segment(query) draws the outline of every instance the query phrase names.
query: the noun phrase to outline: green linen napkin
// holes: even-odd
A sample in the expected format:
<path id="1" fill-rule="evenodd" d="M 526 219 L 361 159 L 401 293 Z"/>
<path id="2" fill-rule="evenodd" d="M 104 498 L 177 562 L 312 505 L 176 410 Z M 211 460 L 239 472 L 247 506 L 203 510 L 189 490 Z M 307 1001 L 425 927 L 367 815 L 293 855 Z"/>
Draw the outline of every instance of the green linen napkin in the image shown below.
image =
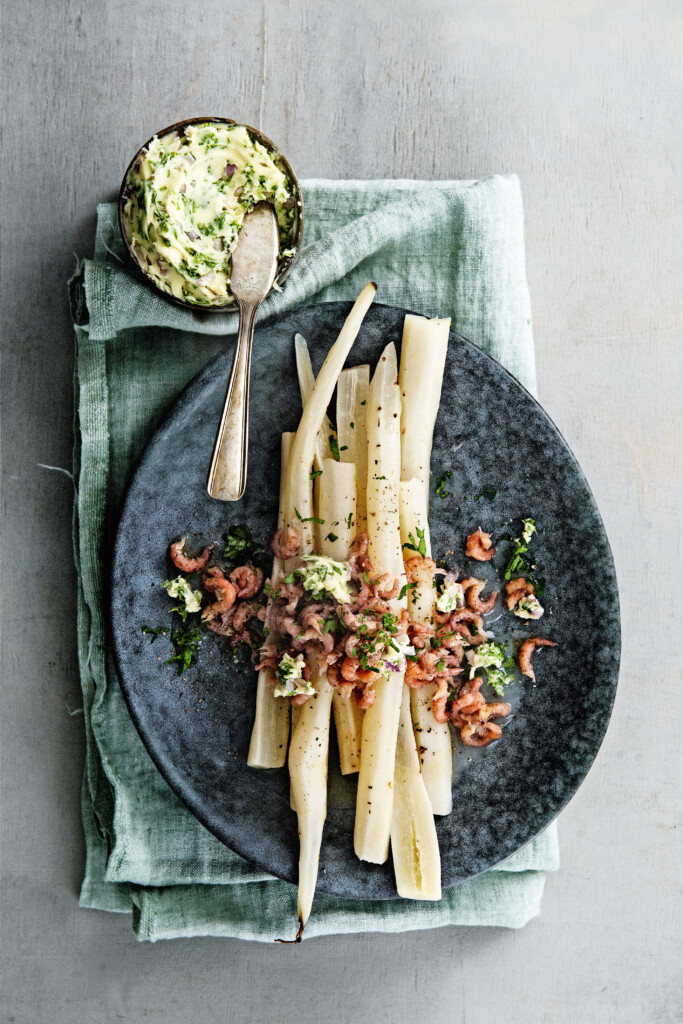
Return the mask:
<path id="1" fill-rule="evenodd" d="M 104 595 L 112 540 L 125 485 L 148 438 L 181 389 L 237 329 L 236 314 L 203 315 L 173 306 L 128 274 L 124 262 L 114 203 L 99 206 L 94 259 L 81 262 L 69 286 L 76 334 L 76 412 L 74 545 L 78 576 L 78 643 L 87 745 L 82 801 L 87 864 L 80 899 L 82 907 L 132 913 L 137 938 L 149 940 L 194 935 L 219 935 L 268 941 L 289 934 L 296 917 L 296 888 L 255 869 L 216 840 L 179 801 L 155 769 L 127 712 L 108 647 Z M 430 315 L 452 316 L 455 328 L 503 363 L 530 391 L 535 389 L 534 355 L 524 253 L 522 199 L 516 176 L 498 176 L 479 181 L 453 182 L 377 181 L 308 181 L 303 184 L 306 215 L 305 247 L 283 291 L 272 293 L 261 309 L 261 320 L 302 303 L 353 299 L 368 280 L 379 282 L 378 301 Z M 401 931 L 454 924 L 520 927 L 539 912 L 545 874 L 559 865 L 556 829 L 552 827 L 496 869 L 447 891 L 438 904 L 404 901 L 360 902 L 317 895 L 305 936 L 360 931 Z"/>

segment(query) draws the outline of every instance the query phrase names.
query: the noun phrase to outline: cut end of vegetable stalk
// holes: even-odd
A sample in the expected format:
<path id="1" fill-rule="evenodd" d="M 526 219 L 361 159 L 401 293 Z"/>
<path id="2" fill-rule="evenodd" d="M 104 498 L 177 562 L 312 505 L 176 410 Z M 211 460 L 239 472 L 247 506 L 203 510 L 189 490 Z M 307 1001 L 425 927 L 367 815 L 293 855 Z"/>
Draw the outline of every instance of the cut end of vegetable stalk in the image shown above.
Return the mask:
<path id="1" fill-rule="evenodd" d="M 274 941 L 280 944 L 297 944 L 301 943 L 305 926 L 304 922 L 299 916 L 299 928 L 296 935 L 294 939 L 288 940 L 277 938 Z"/>

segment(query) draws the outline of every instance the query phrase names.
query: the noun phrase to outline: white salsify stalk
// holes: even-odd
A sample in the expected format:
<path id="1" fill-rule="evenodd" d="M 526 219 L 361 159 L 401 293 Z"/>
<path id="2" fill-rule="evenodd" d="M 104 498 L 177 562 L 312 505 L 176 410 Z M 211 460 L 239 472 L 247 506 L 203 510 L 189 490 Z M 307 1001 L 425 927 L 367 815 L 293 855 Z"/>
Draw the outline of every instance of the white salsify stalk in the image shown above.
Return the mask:
<path id="1" fill-rule="evenodd" d="M 358 489 L 357 499 L 356 533 L 362 533 L 367 531 L 366 489 L 365 485 L 367 474 L 367 447 L 366 418 L 370 373 L 369 365 L 366 364 L 343 370 L 340 376 L 337 388 L 337 432 L 341 463 L 355 463 Z"/>
<path id="2" fill-rule="evenodd" d="M 299 930 L 296 939 L 300 940 L 311 909 L 318 873 L 320 847 L 327 808 L 327 768 L 332 688 L 327 679 L 326 666 L 318 666 L 317 662 L 311 665 L 312 683 L 316 693 L 301 706 L 290 744 L 289 767 L 293 801 L 296 808 L 300 845 L 298 888 L 298 906 Z M 361 291 L 335 343 L 329 351 L 304 410 L 292 447 L 288 464 L 285 510 L 285 525 L 297 528 L 302 536 L 302 555 L 312 552 L 313 535 L 308 521 L 312 515 L 311 467 L 313 463 L 316 439 L 343 365 L 376 292 L 376 286 L 370 283 Z"/>
<path id="3" fill-rule="evenodd" d="M 285 765 L 290 724 L 289 701 L 274 696 L 275 674 L 273 669 L 268 668 L 259 670 L 256 695 L 256 714 L 252 731 L 247 762 L 249 766 L 256 768 L 278 768 Z M 278 523 L 279 528 L 284 527 L 284 502 L 286 469 L 294 433 L 284 432 L 281 437 L 281 469 Z M 284 576 L 284 567 L 281 560 L 274 559 L 272 580 L 276 584 Z"/>
<path id="4" fill-rule="evenodd" d="M 365 533 L 367 529 L 366 491 L 367 475 L 367 448 L 366 419 L 370 372 L 368 364 L 342 370 L 337 387 L 337 430 L 341 464 L 354 464 L 356 471 L 356 512 L 354 534 Z M 333 706 L 338 743 L 341 771 L 343 775 L 357 772 L 360 766 L 363 711 L 352 697 L 345 697 L 336 689 L 333 698 Z"/>
<path id="5" fill-rule="evenodd" d="M 315 511 L 314 536 L 317 550 L 322 550 L 323 542 L 329 543 L 328 555 L 338 561 L 346 561 L 355 535 L 366 530 L 365 485 L 367 457 L 365 424 L 367 393 L 369 385 L 369 368 L 368 364 L 342 370 L 337 383 L 337 431 L 326 414 L 317 436 L 314 459 L 314 505 Z M 363 711 L 354 700 L 335 689 L 333 696 L 333 707 L 342 775 L 357 772 L 359 768 Z M 307 404 L 315 382 L 307 341 L 301 334 L 295 334 L 296 364 L 302 403 Z M 320 476 L 326 461 L 330 466 L 330 476 L 325 493 L 332 499 L 329 507 L 323 507 Z M 335 439 L 344 469 L 329 457 Z M 292 708 L 292 731 L 298 709 Z M 290 785 L 290 805 L 294 810 L 294 796 Z"/>
<path id="6" fill-rule="evenodd" d="M 298 720 L 300 710 L 300 706 L 291 706 L 291 735 L 293 736 Z M 292 782 L 290 777 L 290 807 L 292 811 L 296 811 L 294 792 Z"/>
<path id="7" fill-rule="evenodd" d="M 421 772 L 412 724 L 409 688 L 404 685 L 401 700 L 394 778 L 394 797 L 391 830 L 391 850 L 398 894 L 402 897 L 419 900 L 439 900 L 441 896 L 441 868 L 439 847 L 432 807 Z"/>
<path id="8" fill-rule="evenodd" d="M 311 553 L 313 542 L 313 535 L 311 524 L 313 504 L 310 474 L 315 452 L 317 435 L 321 427 L 336 384 L 347 356 L 356 338 L 364 317 L 376 294 L 376 284 L 370 283 L 364 287 L 350 312 L 337 340 L 330 350 L 322 366 L 309 400 L 306 404 L 292 447 L 288 464 L 286 500 L 286 525 L 297 528 L 302 538 L 302 553 Z"/>
<path id="9" fill-rule="evenodd" d="M 296 939 L 300 938 L 310 913 L 316 886 L 323 829 L 327 813 L 327 772 L 332 695 L 333 689 L 327 679 L 326 667 L 318 665 L 317 658 L 312 666 L 312 684 L 316 692 L 300 706 L 291 738 L 289 757 L 291 792 L 290 799 L 297 814 L 300 845 L 297 906 L 300 928 Z"/>
<path id="10" fill-rule="evenodd" d="M 332 459 L 324 459 L 321 463 L 321 474 L 317 479 L 319 494 L 319 516 L 324 519 L 327 532 L 323 534 L 318 549 L 319 553 L 340 562 L 345 562 L 349 556 L 349 550 L 355 536 L 356 486 L 356 466 L 349 463 L 343 464 Z M 362 714 L 353 697 L 345 697 L 335 688 L 332 695 L 335 723 L 338 739 L 341 773 L 347 774 L 358 770 L 360 759 L 360 741 Z M 302 707 L 292 707 L 292 736 L 294 736 Z M 296 811 L 294 788 L 290 783 L 290 807 Z"/>
<path id="11" fill-rule="evenodd" d="M 401 403 L 397 379 L 396 347 L 390 343 L 383 352 L 371 382 L 367 405 L 368 474 L 366 495 L 368 519 L 369 553 L 374 569 L 398 579 L 401 588 L 405 582 L 400 537 L 399 510 L 399 486 L 401 459 L 400 426 Z M 379 674 L 375 686 L 376 700 L 364 713 L 353 847 L 359 859 L 381 864 L 387 859 L 392 816 L 394 770 L 404 671 Z M 405 597 L 390 601 L 392 612 L 397 616 L 406 605 Z"/>
<path id="12" fill-rule="evenodd" d="M 450 319 L 430 319 L 409 313 L 405 318 L 402 340 L 399 380 L 402 404 L 401 427 L 401 480 L 419 479 L 423 481 L 427 509 L 429 504 L 430 462 L 434 427 L 439 407 L 449 337 Z"/>
<path id="13" fill-rule="evenodd" d="M 312 393 L 315 382 L 315 376 L 313 370 L 307 340 L 298 332 L 295 336 L 295 350 L 297 373 L 302 403 L 304 408 Z M 319 474 L 322 469 L 322 461 L 329 456 L 332 450 L 331 446 L 337 439 L 337 433 L 326 413 L 316 438 L 313 463 L 314 473 Z M 317 550 L 322 536 L 320 524 L 314 521 L 314 542 Z M 313 500 L 316 511 L 316 518 L 323 518 L 317 508 L 317 500 Z M 314 494 L 318 497 L 316 485 L 314 481 Z"/>
<path id="14" fill-rule="evenodd" d="M 414 691 L 404 684 L 402 696 L 396 754 L 393 813 L 391 831 L 391 848 L 398 894 L 405 898 L 437 901 L 441 896 L 441 872 L 440 855 L 432 805 L 418 755 L 411 708 L 411 696 Z M 414 538 L 424 535 L 425 545 L 429 546 L 429 529 L 424 501 L 425 491 L 422 481 L 416 479 L 400 486 L 401 541 L 411 543 L 404 531 L 407 522 Z M 409 590 L 408 602 L 411 618 L 419 621 L 431 621 L 434 598 L 433 577 L 431 573 Z M 413 554 L 404 548 L 405 556 Z M 447 785 L 450 793 L 450 771 Z"/>
<path id="15" fill-rule="evenodd" d="M 306 405 L 312 393 L 315 382 L 315 376 L 313 371 L 307 340 L 298 332 L 295 336 L 295 353 L 297 372 L 302 403 L 302 408 Z M 317 436 L 314 457 L 315 470 L 321 469 L 321 461 L 330 454 L 330 438 L 336 439 L 337 433 L 326 413 L 325 413 Z"/>
<path id="16" fill-rule="evenodd" d="M 344 463 L 326 458 L 322 464 L 322 474 L 317 480 L 319 492 L 318 514 L 325 522 L 323 538 L 321 542 L 322 554 L 344 563 L 349 557 L 349 551 L 357 532 L 355 524 L 357 486 L 356 465 L 350 462 Z M 352 696 L 344 696 L 335 687 L 333 695 L 333 710 L 338 743 L 341 773 L 345 775 L 358 771 L 360 764 L 360 754 L 363 713 Z"/>
<path id="17" fill-rule="evenodd" d="M 330 543 L 329 557 L 345 562 L 356 534 L 366 530 L 365 485 L 367 456 L 365 423 L 367 392 L 369 384 L 369 365 L 342 370 L 337 383 L 337 432 L 326 414 L 316 437 L 314 468 L 315 520 L 325 520 L 325 524 L 314 522 L 314 535 L 317 550 L 322 550 L 323 541 Z M 354 700 L 335 690 L 332 698 L 339 753 L 341 774 L 350 774 L 358 771 L 360 763 L 360 749 L 363 712 Z M 299 334 L 295 334 L 296 365 L 302 402 L 304 406 L 311 395 L 315 381 L 307 341 Z M 332 477 L 325 492 L 329 495 L 333 489 L 337 492 L 341 503 L 327 508 L 322 507 L 321 475 L 325 462 L 336 465 L 328 456 L 332 450 L 331 443 L 335 439 L 338 444 L 343 469 L 332 469 Z M 294 810 L 294 796 L 290 785 L 290 805 Z M 292 731 L 295 724 L 296 709 L 292 709 Z"/>
<path id="18" fill-rule="evenodd" d="M 430 683 L 419 689 L 410 689 L 411 718 L 415 732 L 423 780 L 434 814 L 446 815 L 452 812 L 452 779 L 453 765 L 450 726 L 446 723 L 437 722 L 432 712 L 432 701 L 437 688 L 436 684 Z M 426 557 L 432 557 L 424 489 L 421 479 L 400 482 L 400 508 L 401 538 L 404 545 L 411 543 L 410 534 L 415 540 L 419 536 L 418 531 L 423 531 Z M 412 620 L 427 624 L 433 624 L 436 593 L 432 571 L 425 570 L 409 591 L 408 604 Z M 404 546 L 404 556 L 407 561 L 417 554 Z"/>
<path id="19" fill-rule="evenodd" d="M 451 319 L 430 319 L 410 314 L 405 317 L 399 375 L 402 403 L 401 431 L 402 439 L 402 457 L 401 480 L 405 483 L 419 478 L 423 487 L 423 501 L 418 503 L 413 483 L 406 490 L 406 515 L 413 520 L 418 519 L 426 523 L 429 501 L 430 464 L 434 427 L 439 408 Z M 430 685 L 419 690 L 411 690 L 411 706 L 414 720 L 419 730 L 420 746 L 427 748 L 421 759 L 425 782 L 435 814 L 449 814 L 452 808 L 452 754 L 449 725 L 436 723 L 430 703 L 436 687 Z M 416 529 L 406 529 L 405 534 L 411 532 L 417 537 Z"/>
<path id="20" fill-rule="evenodd" d="M 316 693 L 297 709 L 293 709 L 293 723 L 289 759 L 290 780 L 291 784 L 290 803 L 298 816 L 300 844 L 298 907 L 301 931 L 309 916 L 316 886 L 322 832 L 327 812 L 327 778 L 330 720 L 334 690 L 327 679 L 326 662 L 315 659 L 312 669 L 312 682 Z M 318 478 L 321 507 L 330 518 L 348 509 L 345 521 L 351 523 L 355 512 L 355 467 L 343 465 L 332 460 L 324 460 L 322 475 Z M 336 542 L 323 537 L 319 554 L 337 559 Z M 348 557 L 351 530 L 350 526 L 346 530 L 345 557 Z"/>

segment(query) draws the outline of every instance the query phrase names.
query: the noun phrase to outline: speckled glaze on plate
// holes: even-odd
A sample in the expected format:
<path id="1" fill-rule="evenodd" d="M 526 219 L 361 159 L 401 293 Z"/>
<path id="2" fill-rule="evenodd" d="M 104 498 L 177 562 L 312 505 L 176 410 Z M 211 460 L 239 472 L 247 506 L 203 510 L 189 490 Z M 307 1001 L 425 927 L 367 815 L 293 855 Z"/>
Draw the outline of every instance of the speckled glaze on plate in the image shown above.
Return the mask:
<path id="1" fill-rule="evenodd" d="M 506 559 L 503 540 L 492 563 L 476 563 L 464 557 L 464 538 L 479 525 L 494 537 L 521 532 L 521 517 L 534 516 L 540 529 L 532 544 L 538 575 L 547 578 L 544 619 L 528 626 L 498 605 L 486 620 L 498 640 L 544 635 L 559 643 L 534 655 L 537 683 L 521 679 L 507 689 L 513 708 L 500 740 L 480 751 L 455 742 L 454 813 L 437 821 L 444 887 L 452 886 L 501 862 L 543 830 L 573 795 L 589 769 L 605 733 L 615 695 L 620 651 L 619 603 L 611 551 L 592 494 L 571 451 L 539 404 L 496 362 L 453 331 L 434 441 L 432 475 L 452 470 L 447 500 L 432 496 L 430 515 L 433 554 L 466 573 L 496 580 Z M 246 494 L 239 503 L 222 503 L 207 497 L 206 475 L 231 359 L 222 355 L 207 365 L 187 388 L 151 440 L 130 485 L 118 529 L 112 570 L 111 623 L 121 686 L 142 739 L 165 779 L 205 826 L 234 851 L 277 877 L 296 882 L 298 849 L 296 817 L 290 809 L 287 769 L 261 772 L 247 767 L 246 757 L 254 712 L 255 671 L 231 663 L 221 638 L 209 634 L 202 643 L 197 663 L 181 678 L 158 658 L 167 656 L 168 640 L 150 643 L 141 626 L 169 624 L 170 599 L 159 584 L 169 576 L 168 542 L 189 533 L 198 541 L 219 540 L 230 524 L 248 522 L 255 536 L 267 541 L 274 532 L 277 512 L 280 431 L 295 429 L 301 412 L 292 342 L 297 330 L 308 339 L 316 372 L 349 311 L 348 303 L 330 303 L 297 310 L 257 326 L 253 360 L 249 476 Z M 358 861 L 353 852 L 355 777 L 340 777 L 333 733 L 329 772 L 329 811 L 323 839 L 318 888 L 333 895 L 370 899 L 396 898 L 391 858 L 382 867 Z M 400 345 L 405 310 L 373 304 L 348 363 L 374 362 L 389 339 Z M 485 487 L 498 491 L 494 502 L 478 496 Z"/>

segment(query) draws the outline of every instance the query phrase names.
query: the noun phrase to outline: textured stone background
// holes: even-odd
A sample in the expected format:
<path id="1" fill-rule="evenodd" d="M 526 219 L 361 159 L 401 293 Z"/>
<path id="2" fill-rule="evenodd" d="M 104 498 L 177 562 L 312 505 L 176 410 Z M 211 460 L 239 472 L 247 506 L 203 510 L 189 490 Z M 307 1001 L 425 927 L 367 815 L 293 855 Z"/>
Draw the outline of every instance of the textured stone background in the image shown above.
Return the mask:
<path id="1" fill-rule="evenodd" d="M 3 770 L 4 1024 L 59 1024 L 157 1021 L 315 1022 L 322 1014 L 336 1022 L 461 1021 L 470 1024 L 677 1022 L 683 1014 L 679 985 L 681 913 L 677 899 L 677 780 L 680 776 L 680 624 L 681 395 L 680 82 L 681 22 L 675 0 L 625 1 L 617 6 L 596 0 L 430 0 L 218 2 L 4 0 L 2 41 L 5 100 L 2 189 L 3 401 Z M 110 197 L 133 149 L 155 130 L 184 116 L 219 112 L 257 124 L 280 143 L 301 177 L 473 177 L 514 170 L 522 179 L 541 399 L 575 451 L 597 497 L 614 550 L 623 600 L 624 660 L 614 719 L 592 773 L 560 819 L 563 868 L 548 880 L 542 915 L 519 933 L 478 929 L 320 939 L 288 951 L 232 941 L 197 940 L 138 947 L 125 918 L 77 910 L 76 893 L 82 866 L 78 803 L 82 748 L 74 632 L 74 581 L 70 545 L 71 483 L 65 474 L 41 468 L 70 466 L 72 342 L 64 290 L 74 255 L 90 251 L 96 201 Z"/>

